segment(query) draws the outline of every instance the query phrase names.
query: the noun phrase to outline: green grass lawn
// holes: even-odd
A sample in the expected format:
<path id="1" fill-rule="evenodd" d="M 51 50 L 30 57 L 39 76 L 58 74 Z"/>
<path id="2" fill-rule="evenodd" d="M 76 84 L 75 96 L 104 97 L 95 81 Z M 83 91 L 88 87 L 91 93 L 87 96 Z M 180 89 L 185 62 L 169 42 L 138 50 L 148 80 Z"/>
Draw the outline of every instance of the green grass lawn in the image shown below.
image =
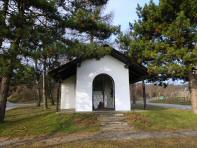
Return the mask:
<path id="1" fill-rule="evenodd" d="M 197 129 L 197 115 L 193 114 L 192 111 L 182 110 L 172 109 L 158 108 L 152 108 L 151 110 L 150 106 L 147 111 L 137 112 L 131 113 L 127 113 L 127 115 L 129 122 L 134 128 L 138 130 L 149 131 L 172 131 L 176 130 L 193 129 Z"/>
<path id="2" fill-rule="evenodd" d="M 182 99 L 183 98 L 173 98 L 169 99 L 157 100 L 149 101 L 152 103 L 159 103 L 168 104 L 172 104 L 187 105 L 191 105 L 191 101 Z"/>
<path id="3" fill-rule="evenodd" d="M 57 114 L 54 109 L 43 110 L 42 108 L 34 107 L 28 107 L 24 108 L 20 108 L 11 110 L 6 113 L 6 118 L 4 123 L 0 123 L 0 137 L 18 137 L 31 136 L 44 135 L 48 135 L 56 133 L 62 133 L 81 132 L 85 131 L 86 132 L 90 132 L 97 131 L 99 128 L 99 124 L 98 124 L 96 116 L 93 114 L 82 114 L 78 113 L 70 114 Z"/>
<path id="4" fill-rule="evenodd" d="M 96 114 L 92 113 L 76 113 L 70 114 L 56 113 L 54 109 L 43 110 L 42 108 L 34 107 L 27 107 L 25 108 L 20 108 L 8 111 L 6 114 L 5 122 L 0 124 L 0 137 L 16 137 L 33 136 L 48 135 L 60 133 L 89 132 L 94 132 L 99 131 L 99 123 L 97 120 Z M 129 123 L 134 129 L 144 131 L 169 131 L 189 129 L 197 129 L 197 116 L 190 111 L 186 111 L 174 109 L 167 109 L 158 107 L 154 107 L 148 106 L 148 110 L 144 111 L 138 106 L 139 109 L 134 109 L 141 112 L 132 112 L 126 113 Z"/>

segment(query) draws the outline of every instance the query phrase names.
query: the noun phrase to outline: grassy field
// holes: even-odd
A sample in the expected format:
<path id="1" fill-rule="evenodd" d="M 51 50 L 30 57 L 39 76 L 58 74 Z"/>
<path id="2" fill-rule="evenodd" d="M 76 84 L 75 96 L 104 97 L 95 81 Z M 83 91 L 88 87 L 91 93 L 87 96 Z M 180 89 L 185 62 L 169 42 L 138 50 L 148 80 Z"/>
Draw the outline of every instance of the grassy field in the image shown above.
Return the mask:
<path id="1" fill-rule="evenodd" d="M 0 137 L 18 137 L 31 136 L 44 135 L 48 135 L 56 133 L 65 133 L 80 132 L 84 132 L 82 131 L 88 132 L 97 131 L 99 128 L 96 116 L 93 114 L 81 114 L 77 113 L 73 114 L 57 114 L 53 108 L 52 109 L 44 110 L 42 108 L 34 107 L 27 107 L 25 108 L 20 108 L 11 110 L 6 113 L 6 118 L 4 123 L 0 123 Z"/>
<path id="2" fill-rule="evenodd" d="M 191 101 L 182 99 L 180 98 L 172 98 L 174 99 L 169 99 L 157 100 L 149 101 L 152 103 L 158 103 L 169 104 L 173 104 L 186 105 L 191 105 Z"/>
<path id="3" fill-rule="evenodd" d="M 197 115 L 193 114 L 192 111 L 183 110 L 171 109 L 167 109 L 163 108 L 155 107 L 154 108 L 148 107 L 148 110 L 140 112 L 128 113 L 127 115 L 129 122 L 135 129 L 145 131 L 172 131 L 176 130 L 193 129 L 197 129 Z"/>
<path id="4" fill-rule="evenodd" d="M 20 108 L 8 111 L 6 114 L 6 118 L 5 122 L 0 124 L 0 137 L 16 137 L 48 135 L 56 133 L 63 133 L 86 132 L 92 132 L 99 131 L 99 123 L 97 120 L 96 114 L 92 113 L 80 114 L 81 113 L 65 114 L 57 114 L 54 109 L 43 110 L 42 108 L 34 107 L 27 107 L 25 108 Z M 164 109 L 164 108 L 148 106 L 146 111 L 141 110 L 142 106 L 138 106 L 135 110 L 137 112 L 132 112 L 126 113 L 128 120 L 129 124 L 137 130 L 146 131 L 171 131 L 189 129 L 197 129 L 197 116 L 190 111 L 186 111 L 174 109 Z"/>
<path id="5" fill-rule="evenodd" d="M 91 147 L 98 148 L 124 148 L 128 147 L 135 148 L 172 148 L 195 148 L 197 145 L 197 137 L 192 137 L 188 138 L 173 138 L 151 139 L 136 140 L 122 141 L 108 141 L 90 142 L 79 142 L 67 143 L 63 145 L 58 145 L 55 147 L 64 148 L 62 147 L 71 148 L 75 148 L 73 147 L 82 148 L 93 148 Z"/>
<path id="6" fill-rule="evenodd" d="M 80 114 L 81 113 L 65 114 L 55 113 L 55 110 L 53 108 L 46 110 L 36 107 L 28 107 L 24 108 L 20 108 L 8 111 L 6 115 L 6 119 L 5 123 L 0 123 L 0 138 L 10 137 L 11 138 L 18 138 L 35 136 L 48 135 L 46 137 L 51 135 L 55 136 L 57 135 L 75 133 L 77 137 L 80 133 L 84 134 L 99 131 L 99 124 L 97 120 L 96 114 L 92 113 Z M 148 106 L 146 111 L 141 110 L 142 106 L 136 106 L 135 112 L 126 113 L 129 122 L 135 130 L 144 131 L 168 131 L 185 130 L 189 130 L 193 129 L 197 130 L 197 115 L 194 115 L 191 111 L 187 111 L 172 109 L 167 109 L 156 107 Z M 103 147 L 109 148 L 130 147 L 134 147 L 138 148 L 145 147 L 149 148 L 159 147 L 164 148 L 168 147 L 172 148 L 177 147 L 196 147 L 197 143 L 197 137 L 182 137 L 180 138 L 161 138 L 137 140 L 133 140 L 105 141 L 79 141 L 71 142 L 63 144 L 59 143 L 56 147 L 93 147 L 98 148 Z M 35 142 L 31 145 L 40 147 L 43 145 L 36 145 L 39 144 Z"/>

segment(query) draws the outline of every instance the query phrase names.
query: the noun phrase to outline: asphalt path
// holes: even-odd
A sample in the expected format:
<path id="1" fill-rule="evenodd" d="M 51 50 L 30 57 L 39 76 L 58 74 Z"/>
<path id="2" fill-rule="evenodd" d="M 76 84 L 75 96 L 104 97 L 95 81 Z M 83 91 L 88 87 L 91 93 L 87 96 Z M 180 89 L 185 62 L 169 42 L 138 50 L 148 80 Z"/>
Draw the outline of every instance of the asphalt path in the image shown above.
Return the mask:
<path id="1" fill-rule="evenodd" d="M 15 103 L 7 102 L 6 109 L 6 111 L 16 108 L 22 107 L 26 107 L 35 105 L 36 104 L 22 103 Z"/>

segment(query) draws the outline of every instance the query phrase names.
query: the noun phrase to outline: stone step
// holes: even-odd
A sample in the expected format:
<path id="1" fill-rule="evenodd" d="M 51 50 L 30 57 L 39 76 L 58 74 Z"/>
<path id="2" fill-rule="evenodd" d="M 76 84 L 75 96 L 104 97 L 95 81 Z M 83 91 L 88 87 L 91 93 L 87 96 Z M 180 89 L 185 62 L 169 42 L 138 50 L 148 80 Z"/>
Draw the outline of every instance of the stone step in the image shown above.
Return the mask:
<path id="1" fill-rule="evenodd" d="M 118 127 L 124 126 L 128 126 L 128 123 L 126 122 L 123 123 L 119 122 L 112 122 L 110 123 L 100 123 L 101 126 L 120 126 Z"/>
<path id="2" fill-rule="evenodd" d="M 119 118 L 115 117 L 109 117 L 111 118 L 105 117 L 98 117 L 97 119 L 100 121 L 126 121 L 126 118 L 124 117 L 117 117 Z"/>
<path id="3" fill-rule="evenodd" d="M 113 120 L 111 121 L 100 121 L 100 124 L 119 124 L 126 123 L 128 122 L 124 121 Z"/>
<path id="4" fill-rule="evenodd" d="M 126 122 L 127 124 L 127 121 L 125 120 L 99 120 L 100 123 L 104 123 L 109 124 L 114 122 L 125 123 Z"/>
<path id="5" fill-rule="evenodd" d="M 125 119 L 127 117 L 123 116 L 97 116 L 97 118 L 102 119 L 102 118 L 107 119 L 105 118 L 110 119 L 123 119 L 124 118 Z"/>
<path id="6" fill-rule="evenodd" d="M 113 130 L 116 129 L 120 129 L 118 130 L 123 129 L 131 129 L 127 126 L 120 126 L 122 127 L 118 126 L 104 126 L 100 129 L 102 130 L 109 129 L 107 130 L 111 129 Z"/>
<path id="7" fill-rule="evenodd" d="M 100 130 L 105 131 L 129 131 L 133 129 L 128 128 L 104 128 Z"/>
<path id="8" fill-rule="evenodd" d="M 97 118 L 100 122 L 100 126 L 102 131 L 109 130 L 107 131 L 113 130 L 111 131 L 116 130 L 130 130 L 130 128 L 127 122 L 127 118 L 124 115 L 124 113 L 119 113 L 115 112 L 117 113 L 111 112 L 104 112 L 102 113 L 97 113 Z"/>
<path id="9" fill-rule="evenodd" d="M 124 116 L 124 113 L 98 113 L 100 114 L 97 113 L 98 116 Z"/>
<path id="10" fill-rule="evenodd" d="M 124 114 L 122 113 L 118 113 L 113 115 L 117 117 L 118 116 L 124 116 Z"/>
<path id="11" fill-rule="evenodd" d="M 101 113 L 96 113 L 97 116 L 124 116 L 124 113 L 117 113 L 107 112 L 103 112 Z"/>
<path id="12" fill-rule="evenodd" d="M 117 118 L 115 119 L 127 118 L 124 116 L 99 116 L 96 118 L 113 118 L 111 119 Z"/>
<path id="13" fill-rule="evenodd" d="M 106 126 L 110 125 L 114 126 L 112 125 L 123 126 L 128 126 L 128 123 L 126 122 L 111 122 L 107 123 L 105 122 L 101 122 L 100 125 L 106 125 Z"/>

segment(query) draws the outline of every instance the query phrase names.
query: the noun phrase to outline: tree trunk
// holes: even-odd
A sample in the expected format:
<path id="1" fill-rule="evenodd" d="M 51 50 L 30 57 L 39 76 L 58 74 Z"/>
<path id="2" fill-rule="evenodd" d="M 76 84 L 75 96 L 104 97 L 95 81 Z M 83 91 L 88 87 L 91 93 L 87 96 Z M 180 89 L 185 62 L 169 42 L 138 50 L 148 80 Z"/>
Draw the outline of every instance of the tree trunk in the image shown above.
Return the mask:
<path id="1" fill-rule="evenodd" d="M 60 95 L 61 81 L 59 79 L 58 81 L 57 94 L 57 98 L 56 107 L 56 111 L 59 112 L 59 105 Z"/>
<path id="2" fill-rule="evenodd" d="M 8 96 L 10 83 L 14 67 L 15 67 L 16 60 L 16 56 L 17 57 L 15 53 L 17 53 L 16 51 L 18 50 L 18 46 L 20 41 L 20 38 L 16 39 L 12 46 L 14 51 L 10 60 L 8 63 L 9 63 L 8 69 L 7 70 L 4 74 L 1 81 L 0 98 L 0 122 L 3 122 L 5 117 L 5 112 L 6 108 L 7 98 Z"/>
<path id="3" fill-rule="evenodd" d="M 43 89 L 42 87 L 43 91 L 43 101 L 44 109 L 48 109 L 48 105 L 46 93 L 46 60 L 44 60 L 43 67 L 43 75 L 42 73 L 43 77 Z"/>
<path id="4" fill-rule="evenodd" d="M 0 98 L 0 122 L 3 122 L 5 118 L 5 114 L 6 108 L 7 99 L 9 91 L 10 79 L 12 78 L 8 76 L 9 77 L 3 77 L 1 83 Z"/>
<path id="5" fill-rule="evenodd" d="M 9 50 L 10 59 L 6 59 L 8 60 L 4 62 L 8 62 L 8 69 L 5 71 L 2 80 L 1 84 L 2 82 L 0 93 L 0 122 L 3 122 L 5 118 L 5 114 L 6 108 L 7 98 L 8 96 L 10 83 L 12 76 L 13 71 L 15 67 L 17 57 L 19 50 L 18 52 L 21 37 L 20 35 L 16 37 L 12 44 L 10 49 Z M 20 20 L 21 26 L 15 30 L 18 32 L 19 28 L 22 29 L 23 25 L 24 6 L 24 5 L 20 2 L 18 8 L 20 8 L 18 13 L 22 16 Z M 5 0 L 5 7 L 7 4 L 7 11 L 8 9 L 9 1 L 7 0 Z M 5 10 L 5 18 L 7 12 Z"/>
<path id="6" fill-rule="evenodd" d="M 90 43 L 93 43 L 94 42 L 94 38 L 93 34 L 90 34 Z"/>
<path id="7" fill-rule="evenodd" d="M 10 83 L 14 67 L 15 67 L 16 59 L 17 55 L 16 55 L 18 48 L 20 40 L 20 38 L 17 38 L 13 44 L 12 47 L 14 52 L 10 55 L 12 56 L 10 60 L 8 61 L 10 62 L 7 61 L 9 64 L 7 71 L 6 70 L 3 76 L 1 81 L 0 98 L 0 122 L 3 122 L 5 118 L 5 114 L 6 108 L 7 98 L 8 96 Z"/>
<path id="8" fill-rule="evenodd" d="M 52 89 L 49 89 L 49 98 L 51 102 L 51 105 L 54 106 L 55 104 L 54 97 L 53 99 Z"/>
<path id="9" fill-rule="evenodd" d="M 36 100 L 37 102 L 36 103 L 39 108 L 41 104 L 41 92 L 40 88 L 41 90 L 40 85 L 40 73 L 37 71 L 39 71 L 38 68 L 38 62 L 39 61 L 35 60 L 35 64 L 36 76 L 36 81 L 35 79 L 36 87 L 37 99 Z"/>
<path id="10" fill-rule="evenodd" d="M 36 103 L 39 108 L 41 104 L 41 98 L 40 85 L 39 80 L 36 80 L 36 87 L 37 99 L 37 103 Z"/>
<path id="11" fill-rule="evenodd" d="M 142 81 L 142 85 L 143 95 L 144 109 L 145 110 L 147 105 L 146 102 L 146 94 L 145 83 L 146 82 Z"/>
<path id="12" fill-rule="evenodd" d="M 51 105 L 55 105 L 55 104 L 53 96 L 53 84 L 51 83 L 53 83 L 50 78 L 49 76 L 47 80 L 48 80 L 48 88 L 47 86 L 48 90 L 47 88 L 48 92 L 48 96 L 51 102 Z"/>
<path id="13" fill-rule="evenodd" d="M 191 94 L 191 98 L 192 108 L 193 113 L 197 114 L 197 74 L 194 74 L 190 73 L 189 76 L 189 89 Z M 197 69 L 197 66 L 196 67 Z"/>

